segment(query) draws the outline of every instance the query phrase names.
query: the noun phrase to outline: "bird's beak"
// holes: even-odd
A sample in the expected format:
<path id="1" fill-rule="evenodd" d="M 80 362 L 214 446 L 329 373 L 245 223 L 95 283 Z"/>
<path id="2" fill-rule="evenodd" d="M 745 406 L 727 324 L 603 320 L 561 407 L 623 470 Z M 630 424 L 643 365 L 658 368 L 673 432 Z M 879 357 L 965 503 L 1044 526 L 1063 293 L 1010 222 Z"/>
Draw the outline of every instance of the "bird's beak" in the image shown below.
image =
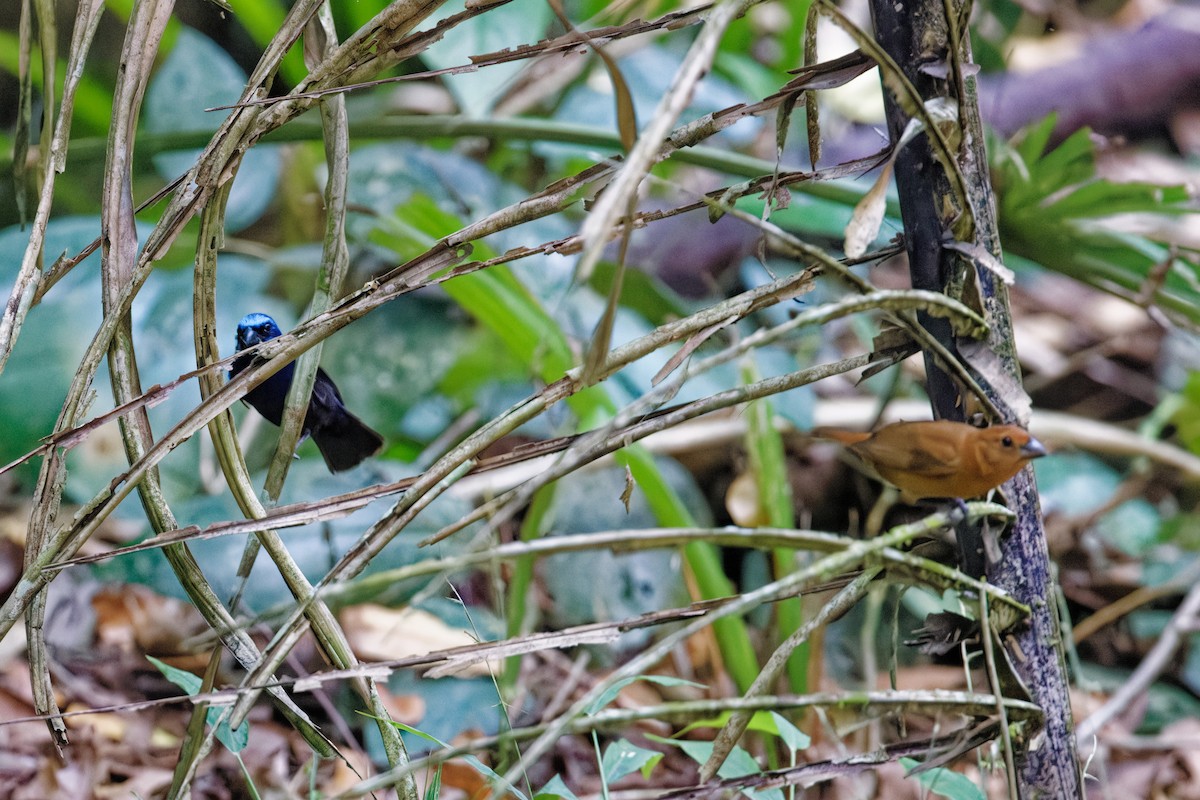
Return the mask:
<path id="1" fill-rule="evenodd" d="M 1032 459 L 1042 457 L 1048 455 L 1048 451 L 1044 445 L 1038 440 L 1031 436 L 1028 442 L 1021 447 L 1020 451 L 1023 457 L 1027 459 Z"/>
<path id="2" fill-rule="evenodd" d="M 238 331 L 238 337 L 239 349 L 245 349 L 261 342 L 260 338 L 254 330 L 248 329 Z"/>

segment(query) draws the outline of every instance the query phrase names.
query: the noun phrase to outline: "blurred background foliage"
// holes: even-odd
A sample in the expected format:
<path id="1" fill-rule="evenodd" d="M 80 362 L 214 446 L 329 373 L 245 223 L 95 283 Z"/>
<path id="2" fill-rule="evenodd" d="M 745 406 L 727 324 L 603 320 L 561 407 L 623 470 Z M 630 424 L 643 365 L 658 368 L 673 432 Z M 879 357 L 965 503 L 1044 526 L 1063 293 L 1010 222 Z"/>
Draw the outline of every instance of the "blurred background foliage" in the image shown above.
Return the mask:
<path id="1" fill-rule="evenodd" d="M 612 84 L 596 59 L 548 59 L 379 85 L 347 95 L 352 141 L 348 232 L 352 288 L 424 251 L 439 238 L 618 151 Z M 416 473 L 459 437 L 576 362 L 602 308 L 614 268 L 605 263 L 584 286 L 574 281 L 574 255 L 541 254 L 402 297 L 327 341 L 322 360 L 356 413 L 386 436 L 387 449 L 378 459 L 346 475 L 328 476 L 310 443 L 302 445 L 282 502 L 315 498 Z M 1014 136 L 994 136 L 990 151 L 1007 264 L 1038 314 L 1090 313 L 1068 299 L 1095 288 L 1144 308 L 1162 352 L 1143 364 L 1153 384 L 1132 407 L 1088 408 L 1082 398 L 1068 411 L 1128 424 L 1140 421 L 1149 436 L 1177 428 L 1181 445 L 1200 455 L 1200 366 L 1195 335 L 1200 313 L 1192 182 L 1195 153 L 1174 151 L 1175 179 L 1110 177 L 1101 168 L 1116 146 L 1087 130 L 1061 132 L 1054 117 L 1039 117 Z M 301 319 L 321 257 L 325 166 L 319 125 L 303 117 L 250 150 L 232 189 L 215 303 L 225 356 L 233 351 L 235 322 L 248 311 L 267 311 L 286 330 Z M 279 0 L 230 0 L 230 14 L 199 0 L 179 3 L 142 108 L 133 189 L 136 199 L 148 197 L 186 169 L 226 112 L 207 109 L 236 101 L 251 66 L 287 11 Z M 702 208 L 635 233 L 614 342 L 619 344 L 724 296 L 798 269 L 794 262 L 758 248 L 755 229 L 729 216 L 711 225 Z M 1141 561 L 1141 585 L 1166 585 L 1194 563 L 1199 540 L 1194 488 L 1156 490 L 1109 503 L 1146 464 L 1076 451 L 1037 463 L 1046 514 L 1088 522 L 1093 546 Z M 82 351 L 100 321 L 97 254 L 74 267 L 33 309 L 0 381 L 0 462 L 18 459 L 50 431 Z M 80 92 L 67 170 L 59 179 L 45 262 L 78 252 L 99 233 L 99 193 L 119 41 L 131 0 L 110 0 Z M 772 94 L 800 64 L 807 2 L 767 2 L 733 23 L 684 120 Z M 624 616 L 680 602 L 677 557 L 665 552 L 598 563 L 591 552 L 551 570 L 554 625 Z M 134 333 L 146 386 L 170 381 L 196 366 L 190 334 L 195 221 L 163 260 L 133 306 Z M 669 209 L 701 194 L 775 169 L 771 116 L 745 120 L 689 154 L 655 167 L 644 207 Z M 475 57 L 563 32 L 543 0 L 515 0 L 461 25 L 393 75 L 463 67 Z M 662 498 L 643 484 L 630 517 L 621 500 L 621 473 L 562 486 L 542 528 L 560 533 L 662 523 Z M 838 255 L 847 223 L 874 174 L 794 186 L 787 207 L 771 209 L 770 221 Z M 868 345 L 874 328 L 857 320 L 754 351 L 752 363 L 700 375 L 684 384 L 678 400 L 704 397 L 739 383 L 742 374 L 779 375 L 828 359 L 840 336 Z M 200 525 L 238 517 L 201 434 L 163 462 L 163 483 L 181 522 Z M 879 150 L 878 81 L 873 72 L 824 101 L 825 167 Z M 596 390 L 524 427 L 518 441 L 574 433 L 648 392 L 668 353 L 632 364 Z M 640 120 L 650 114 L 672 77 L 693 34 L 686 28 L 611 43 Z M 972 37 L 984 75 L 1006 71 L 1008 56 L 1046 20 L 1012 1 L 979 2 Z M 289 534 L 288 543 L 311 578 L 317 579 L 381 511 L 374 508 Z M 110 425 L 71 452 L 66 500 L 83 503 L 124 467 L 120 442 Z M 570 236 L 586 214 L 581 205 L 476 243 L 475 260 Z M 663 487 L 702 524 L 730 519 L 705 472 L 667 460 Z M 0 264 L 6 277 L 21 260 L 37 186 L 0 194 Z M 578 28 L 589 29 L 679 11 L 679 3 L 580 0 L 563 4 Z M 0 4 L 2 152 L 13 153 L 17 46 L 15 1 Z M 181 595 L 156 551 L 111 561 L 95 573 L 105 579 L 148 583 L 164 594 Z M 772 399 L 773 411 L 799 430 L 811 428 L 818 394 L 805 387 Z M 196 554 L 216 583 L 242 550 L 240 537 L 198 542 Z M 282 583 L 263 561 L 245 599 L 250 609 L 271 609 L 288 599 Z M 275 434 L 238 410 L 252 472 L 266 470 Z M 149 411 L 156 431 L 164 431 L 194 408 L 198 396 L 187 384 Z M 921 396 L 918 376 L 896 370 L 861 387 L 874 397 Z M 449 495 L 425 512 L 418 529 L 429 534 L 468 513 L 471 499 Z M 339 32 L 356 31 L 384 5 L 378 0 L 333 4 Z M 416 560 L 415 537 L 405 536 L 370 568 L 382 572 Z M 9 502 L 18 507 L 34 480 L 36 461 L 7 474 Z M 285 60 L 274 89 L 282 93 L 306 75 L 298 44 Z M 373 598 L 395 605 L 442 591 L 411 581 Z M 808 162 L 802 127 L 796 124 L 779 162 L 796 169 Z M 792 309 L 775 306 L 739 323 L 734 338 L 786 317 Z M 894 198 L 890 196 L 876 245 L 882 246 L 902 230 Z M 1200 692 L 1200 647 L 1193 647 L 1180 676 L 1191 692 Z M 125 537 L 149 532 L 132 499 L 120 514 Z M 1131 636 L 1147 636 L 1164 612 L 1151 608 L 1133 615 Z M 1064 396 L 1051 379 L 1032 391 L 1038 406 L 1057 407 Z M 447 740 L 459 731 L 451 721 L 428 721 L 432 734 Z M 1179 144 L 1150 137 L 1134 145 L 1162 152 Z M 737 207 L 761 217 L 766 201 L 748 196 Z M 765 569 L 751 559 L 739 577 L 752 583 Z M 494 688 L 483 680 L 475 705 L 494 703 Z M 153 205 L 138 214 L 141 226 L 152 224 L 161 210 Z M 101 387 L 89 414 L 112 408 Z M 1099 346 L 1065 337 L 1062 351 Z M 455 716 L 460 700 L 428 706 Z M 1048 292 L 1064 302 L 1037 306 Z M 1079 329 L 1104 332 L 1091 318 Z M 41 59 L 31 61 L 37 86 Z M 804 303 L 820 302 L 821 286 Z"/>

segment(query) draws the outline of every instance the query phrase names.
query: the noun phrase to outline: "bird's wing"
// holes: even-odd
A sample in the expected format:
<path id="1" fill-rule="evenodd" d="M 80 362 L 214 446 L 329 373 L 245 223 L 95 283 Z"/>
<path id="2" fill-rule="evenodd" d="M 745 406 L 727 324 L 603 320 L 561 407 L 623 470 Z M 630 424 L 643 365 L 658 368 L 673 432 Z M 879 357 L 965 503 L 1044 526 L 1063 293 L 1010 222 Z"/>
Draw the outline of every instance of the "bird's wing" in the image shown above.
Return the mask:
<path id="1" fill-rule="evenodd" d="M 328 375 L 322 368 L 318 367 L 313 390 L 313 399 L 329 405 L 344 405 L 344 402 L 336 385 Z"/>
<path id="2" fill-rule="evenodd" d="M 861 444 L 856 448 L 863 452 L 864 456 L 873 462 L 880 473 L 887 477 L 889 472 L 902 471 L 933 478 L 948 477 L 957 473 L 962 467 L 961 443 L 957 438 L 938 435 L 914 435 L 900 426 L 890 426 L 882 429 L 870 440 Z"/>

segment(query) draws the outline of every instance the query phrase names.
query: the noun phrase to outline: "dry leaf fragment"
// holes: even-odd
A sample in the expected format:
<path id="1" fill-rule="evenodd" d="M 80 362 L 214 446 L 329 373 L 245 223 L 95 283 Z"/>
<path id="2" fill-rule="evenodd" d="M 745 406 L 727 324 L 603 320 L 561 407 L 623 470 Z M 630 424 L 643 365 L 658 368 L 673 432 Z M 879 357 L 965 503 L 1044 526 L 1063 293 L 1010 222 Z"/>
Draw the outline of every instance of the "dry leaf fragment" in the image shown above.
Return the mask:
<path id="1" fill-rule="evenodd" d="M 342 611 L 341 620 L 352 648 L 359 657 L 366 660 L 389 661 L 457 647 L 466 647 L 479 644 L 469 631 L 449 626 L 435 615 L 416 608 L 395 609 L 375 604 L 365 604 Z M 465 666 L 457 674 L 463 678 L 491 675 L 487 662 L 477 662 Z"/>
<path id="2" fill-rule="evenodd" d="M 893 162 L 890 158 L 882 167 L 876 181 L 855 207 L 853 214 L 845 229 L 844 253 L 850 259 L 861 257 L 878 236 L 886 210 L 886 193 L 891 179 Z"/>

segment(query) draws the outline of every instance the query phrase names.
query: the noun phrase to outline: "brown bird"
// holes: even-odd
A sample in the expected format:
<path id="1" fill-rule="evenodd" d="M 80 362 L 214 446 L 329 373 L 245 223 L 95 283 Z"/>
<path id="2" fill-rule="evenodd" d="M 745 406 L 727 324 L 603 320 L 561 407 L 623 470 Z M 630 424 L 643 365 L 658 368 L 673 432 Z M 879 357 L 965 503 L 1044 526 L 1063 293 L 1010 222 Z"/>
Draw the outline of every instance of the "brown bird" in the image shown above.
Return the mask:
<path id="1" fill-rule="evenodd" d="M 960 422 L 937 420 L 889 424 L 872 433 L 820 427 L 812 432 L 815 437 L 836 440 L 844 445 L 885 481 L 899 488 L 905 502 L 936 498 L 973 498 L 981 496 L 1010 479 L 1030 461 L 1047 454 L 1046 448 L 1026 431 L 1017 425 L 998 425 L 982 428 Z"/>

